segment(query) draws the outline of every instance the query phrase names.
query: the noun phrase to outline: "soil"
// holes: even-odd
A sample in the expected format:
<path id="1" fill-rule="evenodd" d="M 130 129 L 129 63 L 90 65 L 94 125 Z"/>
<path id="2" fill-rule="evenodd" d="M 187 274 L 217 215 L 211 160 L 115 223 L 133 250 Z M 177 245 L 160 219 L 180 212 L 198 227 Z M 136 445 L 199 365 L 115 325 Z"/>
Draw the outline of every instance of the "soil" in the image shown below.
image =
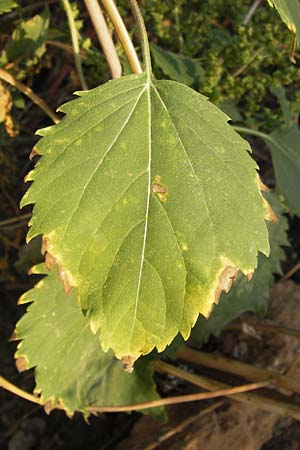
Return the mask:
<path id="1" fill-rule="evenodd" d="M 129 437 L 118 446 L 116 450 L 199 450 L 300 450 L 300 424 L 292 419 L 283 418 L 276 414 L 263 411 L 249 405 L 230 400 L 225 400 L 218 406 L 219 402 L 215 402 L 209 406 L 201 404 L 189 411 L 185 408 L 177 406 L 168 409 L 169 419 L 168 424 L 161 424 L 153 421 L 151 417 L 144 416 L 139 419 L 134 426 Z M 225 332 L 219 341 L 218 352 L 251 364 L 283 372 L 290 368 L 288 374 L 299 379 L 300 371 L 300 364 L 290 367 L 299 355 L 300 350 L 298 338 L 268 332 L 260 333 L 248 329 L 247 333 Z M 268 316 L 270 321 L 286 327 L 297 328 L 300 320 L 299 304 L 300 300 L 300 286 L 290 281 L 283 283 L 278 283 L 273 290 Z M 211 405 L 217 405 L 215 410 Z M 244 315 L 245 319 L 250 316 Z"/>

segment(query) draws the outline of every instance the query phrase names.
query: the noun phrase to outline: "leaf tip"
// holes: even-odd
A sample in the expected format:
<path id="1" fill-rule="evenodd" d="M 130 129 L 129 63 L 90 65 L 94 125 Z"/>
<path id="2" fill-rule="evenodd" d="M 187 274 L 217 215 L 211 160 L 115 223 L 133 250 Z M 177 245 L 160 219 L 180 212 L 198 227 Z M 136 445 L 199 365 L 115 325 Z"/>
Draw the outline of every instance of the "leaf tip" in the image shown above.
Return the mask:
<path id="1" fill-rule="evenodd" d="M 9 342 L 13 342 L 18 340 L 17 331 L 15 328 L 12 334 L 9 339 Z"/>
<path id="2" fill-rule="evenodd" d="M 274 212 L 269 203 L 266 199 L 262 193 L 263 192 L 267 192 L 270 190 L 269 189 L 262 181 L 259 176 L 258 174 L 257 176 L 257 180 L 260 193 L 263 200 L 263 203 L 265 211 L 265 220 L 270 221 L 274 223 L 278 223 L 278 219 Z"/>
<path id="3" fill-rule="evenodd" d="M 128 373 L 133 373 L 134 369 L 134 365 L 136 358 L 133 357 L 129 355 L 125 355 L 127 356 L 123 356 L 121 359 L 123 366 L 124 370 Z"/>
<path id="4" fill-rule="evenodd" d="M 27 359 L 23 356 L 20 356 L 16 358 L 15 364 L 18 371 L 19 372 L 23 372 L 27 370 L 28 368 L 28 363 Z"/>
<path id="5" fill-rule="evenodd" d="M 34 174 L 34 170 L 29 171 L 27 174 L 26 174 L 24 178 L 24 182 L 26 183 L 30 181 L 33 181 L 34 180 L 33 176 Z"/>
<path id="6" fill-rule="evenodd" d="M 29 160 L 32 161 L 35 156 L 39 156 L 39 154 L 36 148 L 33 148 L 30 153 L 29 156 Z"/>

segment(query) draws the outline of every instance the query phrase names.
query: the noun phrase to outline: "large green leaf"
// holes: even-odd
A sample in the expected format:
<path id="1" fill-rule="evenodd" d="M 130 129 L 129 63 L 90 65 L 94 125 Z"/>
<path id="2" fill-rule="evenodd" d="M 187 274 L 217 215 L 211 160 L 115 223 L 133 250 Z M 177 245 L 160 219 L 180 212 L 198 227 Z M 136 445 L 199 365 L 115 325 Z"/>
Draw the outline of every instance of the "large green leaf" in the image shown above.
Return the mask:
<path id="1" fill-rule="evenodd" d="M 16 326 L 16 339 L 22 339 L 17 350 L 18 366 L 24 369 L 35 367 L 36 386 L 35 392 L 40 394 L 42 403 L 50 407 L 62 406 L 70 414 L 77 410 L 85 412 L 89 406 L 108 406 L 129 405 L 159 398 L 152 378 L 152 372 L 147 360 L 140 360 L 136 365 L 135 370 L 131 375 L 125 372 L 119 360 L 115 360 L 111 351 L 104 353 L 101 349 L 98 337 L 92 334 L 87 318 L 83 315 L 76 301 L 75 291 L 67 297 L 54 269 L 45 277 L 34 288 L 23 295 L 20 300 L 21 304 L 33 302 Z M 35 267 L 34 273 L 45 273 L 44 264 Z M 155 408 L 151 414 L 160 415 L 163 410 Z"/>
<path id="2" fill-rule="evenodd" d="M 10 11 L 18 6 L 18 3 L 13 0 L 0 0 L 0 14 L 6 13 L 10 12 Z"/>
<path id="3" fill-rule="evenodd" d="M 59 109 L 67 114 L 60 124 L 39 132 L 43 137 L 34 150 L 42 156 L 33 172 L 28 175 L 27 180 L 34 180 L 22 201 L 22 206 L 35 202 L 27 240 L 43 233 L 48 266 L 57 263 L 66 290 L 77 286 L 79 303 L 89 316 L 93 332 L 99 330 L 103 350 L 112 348 L 117 357 L 131 362 L 156 347 L 161 352 L 179 331 L 186 339 L 200 312 L 207 317 L 222 291 L 229 289 L 238 269 L 249 275 L 256 267 L 258 250 L 268 255 L 269 247 L 265 218 L 266 209 L 259 189 L 256 163 L 249 156 L 250 147 L 227 123 L 228 117 L 199 94 L 187 87 L 172 81 L 158 81 L 145 73 L 122 78 L 85 93 L 80 93 L 80 98 Z"/>
<path id="4" fill-rule="evenodd" d="M 153 43 L 151 43 L 151 52 L 155 62 L 161 69 L 165 75 L 169 77 L 173 80 L 191 86 L 199 87 L 199 83 L 203 81 L 204 77 L 204 72 L 199 60 L 179 54 L 164 50 Z"/>
<path id="5" fill-rule="evenodd" d="M 1 54 L 0 63 L 1 65 L 18 60 L 25 61 L 27 65 L 29 59 L 36 57 L 41 57 L 45 50 L 45 40 L 47 35 L 49 24 L 50 14 L 49 9 L 47 6 L 40 15 L 36 15 L 30 19 L 21 21 L 13 33 L 12 40 L 7 47 Z"/>
<path id="6" fill-rule="evenodd" d="M 244 276 L 240 274 L 229 293 L 221 295 L 220 302 L 214 309 L 208 320 L 200 316 L 191 334 L 191 344 L 198 346 L 207 341 L 210 335 L 218 335 L 223 328 L 230 322 L 246 311 L 251 311 L 260 314 L 265 314 L 267 309 L 270 289 L 274 282 L 274 273 L 281 273 L 281 268 L 280 264 L 285 258 L 285 254 L 282 246 L 288 246 L 287 233 L 288 226 L 287 221 L 283 214 L 285 212 L 281 203 L 274 194 L 268 194 L 268 199 L 278 219 L 278 223 L 274 223 L 268 222 L 268 226 L 270 243 L 270 256 L 268 258 L 260 253 L 258 260 L 258 267 L 250 283 Z"/>
<path id="7" fill-rule="evenodd" d="M 276 8 L 282 20 L 292 32 L 292 33 L 296 35 L 297 45 L 300 46 L 300 0 L 268 0 L 268 2 L 271 6 Z"/>

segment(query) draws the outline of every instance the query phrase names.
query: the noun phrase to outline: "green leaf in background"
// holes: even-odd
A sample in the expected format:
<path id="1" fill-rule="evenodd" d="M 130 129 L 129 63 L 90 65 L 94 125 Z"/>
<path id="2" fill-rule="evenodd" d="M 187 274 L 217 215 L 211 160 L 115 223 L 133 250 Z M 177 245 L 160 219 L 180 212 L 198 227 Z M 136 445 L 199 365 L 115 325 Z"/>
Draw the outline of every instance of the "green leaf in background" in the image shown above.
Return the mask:
<path id="1" fill-rule="evenodd" d="M 131 364 L 141 355 L 149 353 L 155 347 L 162 352 L 179 332 L 187 339 L 199 313 L 209 315 L 222 290 L 228 291 L 238 270 L 249 276 L 256 267 L 258 250 L 267 255 L 269 251 L 267 227 L 264 220 L 267 212 L 258 184 L 257 165 L 249 155 L 250 147 L 227 123 L 228 117 L 201 95 L 181 84 L 171 81 L 158 81 L 145 73 L 115 80 L 93 90 L 79 94 L 80 98 L 65 105 L 60 110 L 67 115 L 58 125 L 39 131 L 43 137 L 34 149 L 42 155 L 34 171 L 28 174 L 27 181 L 34 181 L 22 200 L 22 206 L 35 203 L 27 240 L 43 233 L 43 251 L 47 251 L 46 260 L 48 267 L 58 263 L 60 276 L 67 292 L 77 286 L 79 304 L 86 310 L 94 333 L 100 330 L 101 347 L 106 351 L 111 347 L 116 356 Z"/>
<path id="2" fill-rule="evenodd" d="M 40 394 L 42 403 L 54 409 L 59 404 L 69 415 L 77 411 L 87 412 L 88 406 L 106 406 L 129 405 L 159 398 L 152 377 L 152 371 L 148 361 L 143 359 L 138 362 L 133 373 L 129 374 L 125 372 L 119 360 L 115 360 L 111 351 L 104 353 L 101 349 L 98 337 L 92 334 L 87 318 L 83 315 L 77 303 L 75 290 L 68 298 L 64 292 L 60 281 L 57 276 L 57 272 L 54 268 L 48 276 L 44 277 L 35 287 L 23 295 L 20 300 L 21 304 L 33 302 L 16 326 L 16 339 L 21 339 L 16 354 L 20 365 L 27 369 L 35 367 L 36 388 L 35 392 Z M 148 411 L 160 418 L 164 411 L 159 407 Z M 45 274 L 44 264 L 34 267 L 34 273 Z"/>
<path id="3" fill-rule="evenodd" d="M 293 123 L 293 118 L 290 109 L 290 103 L 288 100 L 287 101 L 285 88 L 281 86 L 274 86 L 270 88 L 271 93 L 276 97 L 279 103 L 282 110 L 284 120 L 285 124 L 286 127 L 290 127 Z"/>
<path id="4" fill-rule="evenodd" d="M 199 60 L 179 54 L 164 50 L 153 43 L 151 43 L 151 52 L 155 62 L 161 69 L 166 76 L 175 81 L 177 81 L 191 87 L 199 87 L 199 84 L 203 82 L 204 78 L 204 72 Z"/>
<path id="5" fill-rule="evenodd" d="M 45 42 L 48 30 L 50 15 L 49 9 L 47 6 L 40 15 L 36 15 L 30 19 L 21 21 L 13 33 L 12 40 L 1 54 L 0 61 L 1 66 L 9 62 L 20 61 L 20 60 L 25 61 L 26 64 L 30 63 L 32 58 L 40 58 L 45 51 Z"/>
<path id="6" fill-rule="evenodd" d="M 297 45 L 300 46 L 300 0 L 268 0 L 269 5 L 276 8 L 282 20 L 292 32 L 296 37 Z"/>
<path id="7" fill-rule="evenodd" d="M 281 274 L 281 268 L 280 264 L 285 258 L 285 253 L 281 246 L 288 246 L 287 235 L 288 224 L 286 219 L 283 214 L 285 212 L 281 203 L 275 195 L 268 193 L 267 198 L 278 219 L 278 223 L 274 223 L 268 222 L 269 237 L 271 249 L 269 259 L 264 255 L 260 254 L 258 260 L 258 267 L 250 283 L 241 273 L 238 277 L 232 288 L 228 294 L 222 294 L 219 305 L 216 306 L 208 320 L 200 316 L 192 332 L 190 342 L 195 346 L 200 346 L 207 341 L 210 335 L 218 335 L 227 324 L 238 317 L 244 312 L 251 311 L 260 314 L 265 314 L 267 309 L 270 289 L 274 282 L 274 273 Z"/>
<path id="8" fill-rule="evenodd" d="M 0 0 L 0 15 L 6 13 L 10 12 L 12 10 L 17 7 L 18 7 L 18 3 L 12 0 Z"/>
<path id="9" fill-rule="evenodd" d="M 244 119 L 243 118 L 236 104 L 236 102 L 230 99 L 223 101 L 220 105 L 220 109 L 231 118 L 233 122 L 240 122 Z"/>
<path id="10" fill-rule="evenodd" d="M 276 185 L 285 198 L 286 203 L 291 212 L 300 216 L 300 131 L 299 126 L 291 121 L 291 116 L 288 109 L 288 103 L 285 96 L 283 87 L 271 90 L 277 97 L 283 109 L 286 124 L 278 128 L 271 133 L 268 139 L 264 139 L 266 144 L 270 150 L 276 178 Z"/>

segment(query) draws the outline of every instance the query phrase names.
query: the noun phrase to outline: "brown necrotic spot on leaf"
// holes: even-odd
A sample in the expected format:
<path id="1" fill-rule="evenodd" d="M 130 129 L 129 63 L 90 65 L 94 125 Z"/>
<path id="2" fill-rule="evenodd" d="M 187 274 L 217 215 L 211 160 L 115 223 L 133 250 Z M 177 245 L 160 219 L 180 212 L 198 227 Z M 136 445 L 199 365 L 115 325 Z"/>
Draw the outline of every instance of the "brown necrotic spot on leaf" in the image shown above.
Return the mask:
<path id="1" fill-rule="evenodd" d="M 166 187 L 156 183 L 155 182 L 152 186 L 152 192 L 156 193 L 165 194 L 167 193 L 167 189 Z"/>
<path id="2" fill-rule="evenodd" d="M 215 298 L 214 303 L 218 303 L 222 290 L 226 293 L 228 293 L 231 287 L 233 282 L 236 278 L 238 273 L 238 269 L 236 267 L 232 266 L 228 265 L 230 266 L 225 266 L 219 276 L 218 281 L 217 287 L 215 291 Z"/>
<path id="3" fill-rule="evenodd" d="M 26 361 L 25 357 L 21 356 L 16 359 L 15 364 L 18 371 L 21 372 L 26 371 L 28 367 L 27 363 L 27 359 Z"/>
<path id="4" fill-rule="evenodd" d="M 49 244 L 49 238 L 47 236 L 43 236 L 42 240 L 41 253 L 43 255 L 45 254 L 48 248 Z"/>
<path id="5" fill-rule="evenodd" d="M 33 148 L 30 153 L 29 156 L 29 160 L 31 161 L 34 157 L 39 155 L 38 151 L 34 148 Z"/>
<path id="6" fill-rule="evenodd" d="M 233 282 L 236 278 L 239 270 L 239 268 L 235 266 L 233 262 L 226 258 L 227 257 L 222 256 L 221 258 L 222 266 L 216 275 L 214 283 L 209 296 L 209 300 L 206 307 L 201 312 L 204 316 L 204 317 L 208 318 L 212 312 L 214 304 L 218 304 L 219 299 L 222 292 L 228 293 L 231 287 Z"/>
<path id="7" fill-rule="evenodd" d="M 269 190 L 267 186 L 262 182 L 258 174 L 257 177 L 258 184 L 262 199 L 263 199 L 264 207 L 266 212 L 265 217 L 265 219 L 274 223 L 276 223 L 279 221 L 278 220 L 275 214 L 270 205 L 261 192 L 268 192 Z"/>
<path id="8" fill-rule="evenodd" d="M 53 266 L 57 263 L 56 258 L 55 258 L 48 252 L 46 252 L 45 261 L 46 268 L 49 270 L 51 270 Z"/>
<path id="9" fill-rule="evenodd" d="M 58 275 L 61 281 L 62 281 L 64 292 L 68 295 L 70 294 L 74 286 L 71 284 L 69 275 L 68 274 L 62 267 L 59 263 L 58 266 Z"/>
<path id="10" fill-rule="evenodd" d="M 129 355 L 122 357 L 122 362 L 124 370 L 128 373 L 132 373 L 134 369 L 133 366 L 134 366 L 135 358 Z"/>
<path id="11" fill-rule="evenodd" d="M 251 271 L 245 274 L 245 275 L 248 281 L 251 281 L 253 277 L 254 273 L 254 271 Z"/>
<path id="12" fill-rule="evenodd" d="M 41 252 L 44 256 L 45 253 L 45 264 L 48 270 L 51 270 L 55 264 L 57 264 L 58 270 L 58 275 L 63 285 L 63 288 L 66 294 L 69 295 L 75 285 L 75 284 L 71 282 L 71 275 L 65 270 L 64 269 L 62 265 L 56 256 L 54 256 L 49 252 L 50 240 L 48 236 L 44 236 L 42 240 Z"/>
<path id="13" fill-rule="evenodd" d="M 155 177 L 155 181 L 152 185 L 152 192 L 158 195 L 160 201 L 165 202 L 168 192 L 167 187 L 162 184 L 161 183 L 161 179 L 160 175 Z"/>
<path id="14" fill-rule="evenodd" d="M 53 404 L 53 399 L 49 399 L 44 405 L 43 407 L 46 414 L 49 415 L 54 408 L 55 410 L 54 402 Z"/>

